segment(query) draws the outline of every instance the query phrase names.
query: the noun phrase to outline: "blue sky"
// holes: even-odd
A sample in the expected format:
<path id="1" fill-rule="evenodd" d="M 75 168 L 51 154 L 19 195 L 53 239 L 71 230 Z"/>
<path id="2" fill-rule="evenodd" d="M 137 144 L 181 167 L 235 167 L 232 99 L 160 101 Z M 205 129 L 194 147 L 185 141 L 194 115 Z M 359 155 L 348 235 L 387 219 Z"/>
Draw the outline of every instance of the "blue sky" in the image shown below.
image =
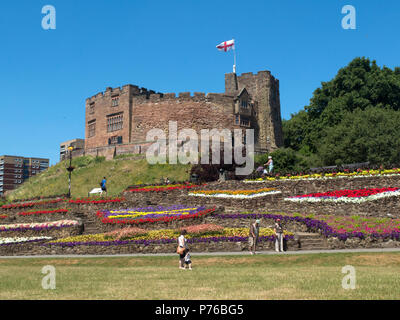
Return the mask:
<path id="1" fill-rule="evenodd" d="M 175 0 L 171 1 L 101 0 L 17 0 L 0 2 L 0 35 L 2 42 L 0 53 L 1 131 L 0 154 L 48 157 L 53 165 L 58 161 L 59 143 L 74 138 L 84 138 L 85 99 L 110 86 L 115 87 L 130 83 L 162 92 L 224 92 L 224 74 L 232 71 L 232 54 L 217 51 L 215 46 L 224 40 L 237 39 L 237 73 L 270 70 L 280 81 L 282 118 L 287 119 L 308 104 L 314 90 L 324 81 L 328 81 L 355 57 L 364 56 L 376 60 L 378 65 L 393 68 L 400 65 L 399 60 L 400 3 L 396 0 L 347 0 L 305 0 L 213 1 Z M 356 8 L 357 30 L 345 30 L 341 28 L 342 7 L 349 4 Z M 42 30 L 42 7 L 46 5 L 52 5 L 56 8 L 57 30 Z"/>

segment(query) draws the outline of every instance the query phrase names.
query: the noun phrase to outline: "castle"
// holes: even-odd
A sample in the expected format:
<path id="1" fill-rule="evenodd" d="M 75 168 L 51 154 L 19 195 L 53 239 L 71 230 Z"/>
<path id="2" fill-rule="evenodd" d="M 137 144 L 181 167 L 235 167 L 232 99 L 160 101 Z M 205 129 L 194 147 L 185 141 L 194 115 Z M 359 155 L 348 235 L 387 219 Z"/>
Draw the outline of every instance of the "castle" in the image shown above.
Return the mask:
<path id="1" fill-rule="evenodd" d="M 149 130 L 156 128 L 168 131 L 169 121 L 177 121 L 178 130 L 186 128 L 194 129 L 198 132 L 202 129 L 254 129 L 255 137 L 255 152 L 267 152 L 275 150 L 283 145 L 283 141 L 280 106 L 279 81 L 273 77 L 269 71 L 261 71 L 256 74 L 250 73 L 244 73 L 239 76 L 235 73 L 225 74 L 225 93 L 203 93 L 195 92 L 193 96 L 187 92 L 181 93 L 177 96 L 173 93 L 159 93 L 132 85 L 126 85 L 121 88 L 110 88 L 86 100 L 85 127 L 85 147 L 84 154 L 89 155 L 112 157 L 119 154 L 134 153 L 132 154 L 144 153 L 150 144 L 146 139 L 146 135 Z"/>

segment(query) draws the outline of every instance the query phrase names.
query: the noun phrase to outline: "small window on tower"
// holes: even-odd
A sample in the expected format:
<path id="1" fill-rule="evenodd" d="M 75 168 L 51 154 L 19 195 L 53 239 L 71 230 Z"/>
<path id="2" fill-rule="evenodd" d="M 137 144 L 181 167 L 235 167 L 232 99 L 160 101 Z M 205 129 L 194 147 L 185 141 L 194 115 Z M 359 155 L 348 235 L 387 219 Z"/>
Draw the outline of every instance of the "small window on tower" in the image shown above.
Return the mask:
<path id="1" fill-rule="evenodd" d="M 115 107 L 119 105 L 119 97 L 113 97 L 112 100 L 112 106 Z"/>
<path id="2" fill-rule="evenodd" d="M 239 115 L 236 115 L 235 118 L 235 124 L 239 125 L 240 121 Z"/>

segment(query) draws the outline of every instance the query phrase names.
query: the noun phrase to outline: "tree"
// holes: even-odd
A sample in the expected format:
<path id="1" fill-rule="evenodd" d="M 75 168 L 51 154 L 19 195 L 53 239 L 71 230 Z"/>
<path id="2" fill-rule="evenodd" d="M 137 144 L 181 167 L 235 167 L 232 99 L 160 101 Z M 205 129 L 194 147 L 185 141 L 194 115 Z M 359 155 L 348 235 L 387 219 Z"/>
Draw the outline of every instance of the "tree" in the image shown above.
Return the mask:
<path id="1" fill-rule="evenodd" d="M 380 68 L 375 62 L 363 57 L 356 58 L 344 68 L 340 69 L 335 77 L 330 82 L 322 82 L 321 87 L 315 90 L 308 106 L 296 114 L 292 115 L 291 119 L 283 122 L 284 142 L 285 146 L 310 157 L 316 156 L 316 161 L 326 165 L 330 165 L 345 162 L 349 163 L 366 161 L 388 163 L 397 160 L 394 144 L 389 145 L 385 142 L 398 136 L 390 131 L 398 129 L 393 119 L 397 119 L 400 111 L 400 67 L 392 69 L 386 67 Z"/>

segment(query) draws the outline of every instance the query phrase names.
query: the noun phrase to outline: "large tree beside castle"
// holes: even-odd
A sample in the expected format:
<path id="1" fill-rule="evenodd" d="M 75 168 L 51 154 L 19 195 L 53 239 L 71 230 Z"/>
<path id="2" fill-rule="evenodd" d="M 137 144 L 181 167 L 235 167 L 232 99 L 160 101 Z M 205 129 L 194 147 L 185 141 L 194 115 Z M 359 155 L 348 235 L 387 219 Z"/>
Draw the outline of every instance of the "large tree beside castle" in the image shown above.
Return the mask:
<path id="1" fill-rule="evenodd" d="M 315 90 L 309 105 L 296 114 L 292 115 L 291 119 L 283 122 L 284 139 L 285 147 L 292 149 L 296 152 L 300 159 L 309 159 L 303 165 L 317 166 L 322 165 L 337 165 L 348 163 L 369 161 L 373 164 L 400 164 L 400 68 L 391 69 L 386 67 L 380 68 L 375 62 L 365 58 L 356 58 L 344 68 L 340 69 L 336 76 L 330 82 L 323 82 L 321 86 Z"/>

